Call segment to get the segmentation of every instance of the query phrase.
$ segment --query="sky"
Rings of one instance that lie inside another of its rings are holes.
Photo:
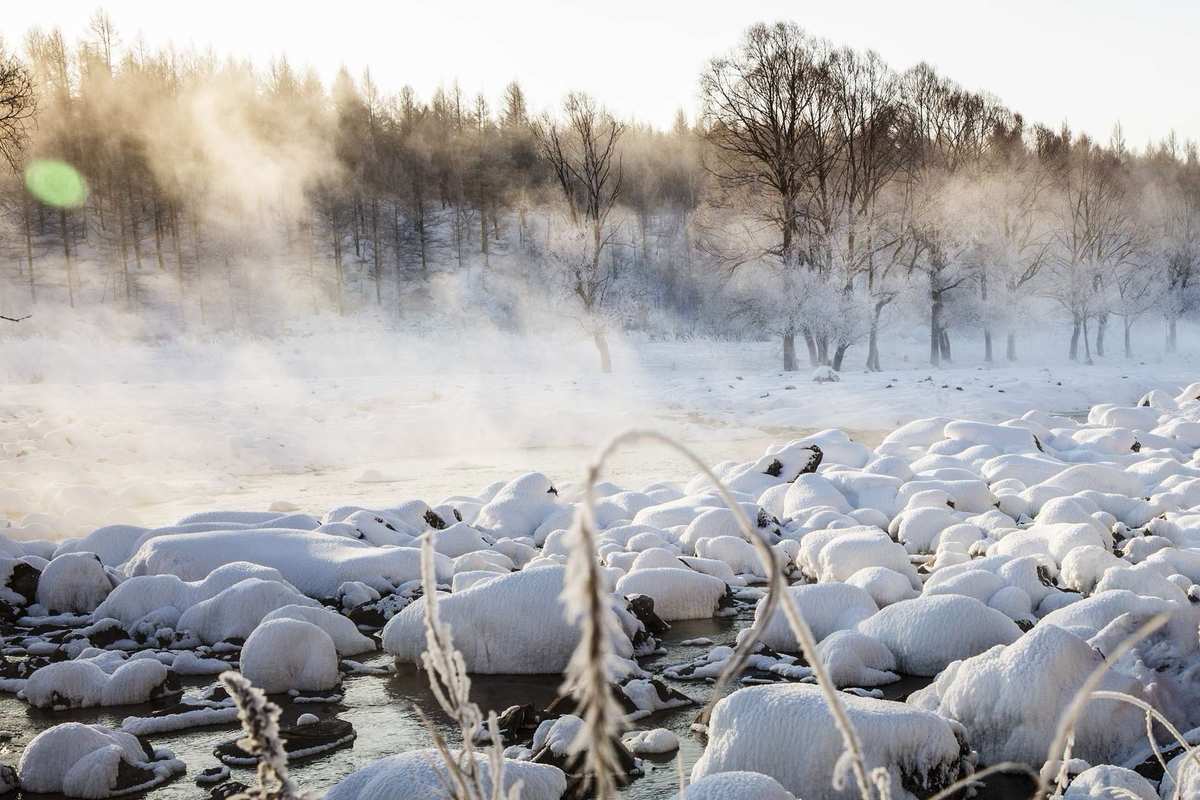
[[[384,92],[411,85],[423,96],[457,79],[468,96],[480,92],[495,100],[509,80],[519,79],[535,111],[549,109],[570,90],[585,89],[622,116],[666,128],[680,107],[692,115],[698,107],[698,77],[708,59],[733,47],[746,26],[758,21],[791,20],[839,45],[874,49],[899,70],[925,59],[967,88],[988,90],[1030,120],[1080,129],[1105,139],[1119,120],[1129,146],[1140,147],[1174,130],[1183,139],[1200,139],[1200,93],[1194,43],[1200,35],[1200,2],[1185,0],[759,0],[711,3],[703,0],[434,0],[342,0],[326,3],[315,0],[203,0],[198,4],[167,0],[109,0],[105,5],[125,43],[193,45],[264,64],[283,53],[296,65],[310,64],[327,80],[343,65],[357,75],[367,66]],[[8,0],[0,21],[0,34],[11,44],[19,43],[31,26],[61,27],[68,36],[83,36],[97,4],[88,0],[43,0],[34,4]]]

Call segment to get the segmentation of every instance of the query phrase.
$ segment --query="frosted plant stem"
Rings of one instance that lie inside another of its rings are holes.
[[[755,547],[765,568],[768,579],[768,589],[759,617],[739,643],[733,656],[717,681],[707,713],[722,696],[727,685],[739,675],[776,608],[780,605],[825,698],[844,743],[861,800],[871,800],[873,794],[863,759],[861,741],[842,704],[839,693],[818,656],[815,638],[787,589],[786,581],[776,552],[762,535],[758,533],[728,489],[702,459],[684,445],[659,431],[634,429],[618,434],[601,450],[594,464],[588,471],[584,497],[584,520],[587,525],[594,524],[594,486],[606,461],[620,447],[642,441],[658,442],[677,452],[699,469],[712,484],[732,513],[744,538]],[[596,570],[596,557],[593,539],[589,536],[590,548],[583,553]]]
[[[1060,793],[1065,786],[1068,755],[1076,726],[1088,702],[1110,668],[1140,641],[1166,623],[1168,616],[1159,613],[1142,625],[1118,645],[1086,679],[1061,717],[1053,740],[1048,750],[1046,762],[1039,773],[1037,790],[1034,795],[1035,800],[1041,800],[1049,795],[1050,787],[1050,771],[1056,767],[1055,789]]]
[[[1104,690],[1095,690],[1092,696],[1098,699],[1104,699],[1127,703],[1143,710],[1146,714],[1148,719],[1152,718],[1160,723],[1176,740],[1184,749],[1187,754],[1185,761],[1180,767],[1175,779],[1175,788],[1173,797],[1179,800],[1182,784],[1182,774],[1185,767],[1190,763],[1200,767],[1200,762],[1197,758],[1200,750],[1189,745],[1182,733],[1160,712],[1148,703],[1141,699],[1127,693]],[[1159,752],[1156,743],[1151,735],[1151,747],[1162,764],[1163,760]],[[1164,771],[1166,766],[1164,762]]]
[[[278,706],[267,699],[264,693],[238,672],[226,671],[218,677],[237,706],[245,737],[239,743],[257,759],[257,774],[258,786],[239,797],[260,800],[300,800],[301,795],[287,772],[287,755],[279,734],[278,720],[281,712]]]

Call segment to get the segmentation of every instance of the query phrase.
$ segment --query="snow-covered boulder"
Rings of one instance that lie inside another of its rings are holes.
[[[411,751],[379,759],[343,778],[326,793],[325,800],[451,800],[450,778],[437,749]],[[567,788],[566,775],[555,766],[505,759],[502,782],[506,794],[519,782],[521,800],[560,800]],[[475,757],[485,794],[491,797],[490,765],[486,754],[475,752]]]
[[[1159,800],[1159,794],[1151,783],[1145,778],[1132,770],[1112,765],[1098,765],[1090,768],[1076,776],[1071,782],[1063,796],[1063,800]]]
[[[269,612],[291,605],[318,606],[317,602],[301,594],[286,584],[254,578],[248,578],[191,607],[179,617],[178,631],[191,633],[207,644],[233,639],[246,639]]]
[[[246,679],[267,693],[279,693],[291,690],[317,692],[332,689],[340,683],[337,651],[332,638],[317,625],[302,620],[290,618],[279,618],[263,622],[257,626],[246,640],[241,653],[241,672]]]
[[[164,693],[169,676],[168,668],[156,659],[143,658],[126,661],[109,674],[94,661],[85,659],[52,663],[37,670],[29,677],[18,696],[35,708],[62,710],[68,708],[127,705],[145,702]]]
[[[548,565],[500,576],[457,593],[439,598],[439,616],[451,629],[455,646],[462,654],[468,671],[479,673],[508,674],[562,673],[579,641],[579,628],[567,620],[561,597],[565,568],[558,565]],[[416,663],[425,648],[424,622],[426,598],[422,597],[389,620],[383,631],[383,649],[402,661]],[[629,658],[634,652],[629,636],[622,633],[614,637],[614,650],[618,656]]]
[[[540,473],[527,473],[505,484],[490,501],[481,508],[473,524],[479,529],[487,531],[497,538],[531,536],[546,519],[559,508],[557,492],[548,477]]]
[[[895,655],[898,671],[905,674],[929,676],[936,675],[952,662],[973,656],[999,644],[1008,644],[1020,638],[1022,631],[1011,619],[974,598],[958,595],[935,595],[915,598],[890,605],[858,625],[858,631],[881,642]]]
[[[743,771],[731,771],[710,774],[690,784],[682,795],[682,800],[795,800],[795,796],[782,787],[775,779],[763,774]]]
[[[233,562],[219,567],[200,581],[184,581],[172,574],[135,576],[120,583],[96,609],[93,615],[96,619],[112,618],[131,629],[150,614],[153,620],[146,620],[155,626],[164,625],[174,627],[182,613],[197,603],[210,599],[226,589],[249,578],[278,582],[289,586],[277,570],[245,562]]]
[[[259,626],[274,619],[292,619],[301,620],[315,625],[325,631],[334,643],[338,654],[342,656],[350,656],[374,651],[376,646],[373,640],[362,634],[350,619],[323,606],[292,604],[275,609],[264,616]]]
[[[896,657],[880,641],[853,630],[840,630],[831,634],[818,644],[818,655],[835,685],[839,687],[869,687],[889,684],[900,679],[896,672]]]
[[[413,547],[378,547],[359,541],[307,531],[267,530],[244,531],[236,530],[159,537],[144,543],[125,565],[127,575],[174,574],[186,581],[201,580],[218,567],[238,560],[274,568],[292,585],[309,597],[334,597],[339,586],[348,581],[361,581],[380,591],[420,578],[420,549]],[[436,553],[435,568],[439,581],[449,582],[452,576],[450,559]]]
[[[146,790],[163,783],[185,770],[183,763],[167,755],[161,758],[146,751],[135,736],[96,725],[68,722],[46,729],[31,740],[22,753],[18,766],[19,781],[23,791],[35,793],[59,793],[74,798],[106,798]]]
[[[837,631],[851,629],[877,612],[878,608],[871,596],[861,588],[841,583],[821,583],[792,586],[787,589],[801,615],[808,624],[818,642]],[[793,653],[798,652],[799,644],[787,620],[780,602],[762,633],[760,641],[778,651]],[[759,602],[755,612],[756,622],[761,615],[765,601]]]
[[[76,552],[61,555],[50,561],[42,571],[38,584],[36,597],[39,604],[53,612],[82,613],[91,613],[108,595],[117,583],[107,572],[99,557],[95,553]]]
[[[626,596],[641,594],[653,598],[655,613],[663,620],[669,622],[678,620],[711,618],[718,612],[721,602],[727,591],[725,582],[717,578],[684,568],[657,567],[648,569],[636,569],[623,577],[616,584],[617,593]]]
[[[907,703],[956,720],[966,728],[968,740],[986,764],[1014,759],[1040,769],[1061,716],[1085,680],[1103,663],[1103,656],[1081,638],[1045,620],[1011,645],[991,649],[948,666],[929,686],[910,695]],[[1089,702],[1075,730],[1074,755],[1093,763],[1119,763],[1145,741],[1143,713],[1131,705],[1094,699]],[[1098,688],[1141,696],[1140,686],[1132,679],[1110,670]]]
[[[852,785],[840,791],[833,788],[834,773],[845,747],[820,688],[804,684],[780,684],[739,689],[717,703],[708,726],[708,744],[692,771],[693,780],[728,771],[747,771],[765,774],[777,780],[785,789],[806,800],[843,800],[857,795]],[[890,796],[898,800],[913,800],[933,794],[969,773],[971,767],[960,727],[948,720],[901,703],[847,695],[840,697],[861,740],[866,770],[884,769],[890,777]]]

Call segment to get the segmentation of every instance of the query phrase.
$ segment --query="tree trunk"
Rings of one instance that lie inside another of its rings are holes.
[[[73,309],[75,305],[75,283],[74,268],[71,251],[70,232],[67,213],[64,208],[60,208],[59,212],[64,251],[69,304]]]
[[[24,204],[24,212],[23,216],[26,252],[29,269],[28,278],[31,303],[36,303],[36,285],[34,271],[34,258],[32,238],[32,222],[30,212],[30,205],[27,199]]]
[[[1085,364],[1089,365],[1093,364],[1090,342],[1088,334],[1088,318],[1085,316],[1082,321],[1082,338],[1084,346],[1085,358]]]
[[[803,328],[803,335],[809,355],[810,365],[815,368],[820,363],[816,341],[808,328]]]
[[[1070,360],[1074,361],[1078,360],[1078,346],[1082,325],[1080,318],[1077,314],[1073,319],[1073,327],[1069,351],[1069,356]]]
[[[1017,360],[1016,341],[1015,332],[1009,331],[1007,335],[1006,350],[1006,357],[1008,361],[1013,362]]]
[[[1174,353],[1177,349],[1177,322],[1176,318],[1172,316],[1168,321],[1168,327],[1166,347],[1167,352]]]
[[[993,362],[993,348],[992,333],[990,327],[985,327],[984,332],[984,338],[985,360],[989,364]]]
[[[940,366],[942,345],[941,338],[941,323],[942,305],[940,294],[936,292],[932,295],[930,329],[930,361],[933,366]]]
[[[837,345],[832,362],[833,369],[840,372],[842,368],[845,356],[850,346],[850,344],[842,342]]]
[[[610,353],[606,333],[604,330],[599,330],[594,333],[594,340],[600,357],[601,369],[603,373],[608,374],[612,372],[612,366]]]
[[[1108,314],[1102,314],[1098,316],[1097,330],[1095,340],[1095,351],[1097,356],[1101,357],[1105,356],[1104,345],[1105,334],[1108,322]]]
[[[1124,354],[1126,358],[1132,358],[1131,337],[1132,319],[1128,317],[1124,319]]]
[[[783,333],[783,367],[784,371],[789,372],[797,371],[798,367],[796,359],[795,344],[795,336],[794,332]]]
[[[946,362],[952,362],[950,342],[947,328],[942,328],[940,332],[939,344],[942,360]]]
[[[378,200],[373,197],[371,203],[371,232],[374,281],[377,306],[382,306],[382,294],[381,285],[382,281],[378,223]]]

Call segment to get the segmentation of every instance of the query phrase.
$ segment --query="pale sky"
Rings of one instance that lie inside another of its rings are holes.
[[[109,0],[105,4],[126,44],[141,34],[151,46],[172,42],[214,48],[218,54],[248,57],[259,65],[284,52],[294,64],[311,64],[328,80],[343,63],[357,76],[368,64],[379,86],[390,93],[409,83],[425,98],[439,84],[457,80],[469,96],[481,90],[493,101],[511,78],[521,81],[535,111],[551,107],[573,88],[589,91],[620,115],[666,127],[681,106],[691,114],[697,106],[697,78],[708,58],[733,46],[744,28],[755,21],[791,20],[837,44],[875,49],[898,70],[924,59],[969,88],[989,90],[1031,120],[1057,124],[1063,121],[1106,139],[1117,119],[1123,124],[1129,145],[1139,147],[1173,129],[1183,138],[1200,139],[1200,2],[1193,0],[795,0],[691,0],[463,0],[366,2],[362,0],[270,0]],[[31,26],[61,26],[69,37],[82,35],[97,4],[89,0],[4,1],[0,35],[15,45]]]

